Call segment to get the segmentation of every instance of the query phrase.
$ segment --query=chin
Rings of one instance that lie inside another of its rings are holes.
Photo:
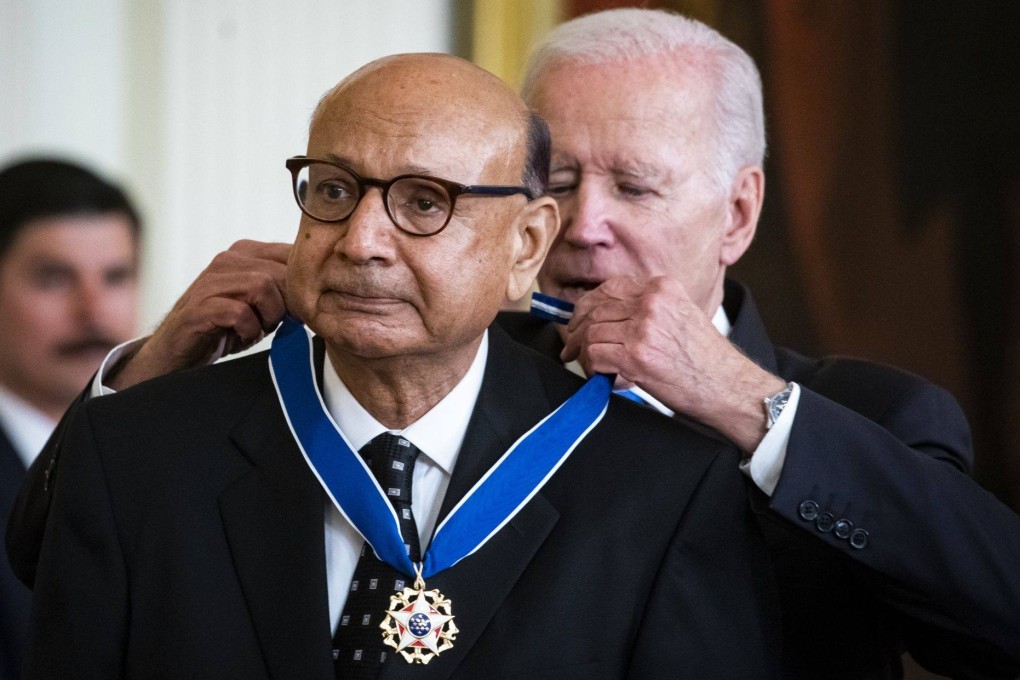
[[[324,323],[309,326],[331,347],[346,354],[366,359],[379,359],[412,352],[413,338],[407,338],[395,329],[374,319],[330,318]]]

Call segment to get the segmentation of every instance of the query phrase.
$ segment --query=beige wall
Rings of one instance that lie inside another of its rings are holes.
[[[383,54],[411,51],[450,51],[453,4],[450,0],[223,0],[199,0],[0,0],[0,117],[0,163],[30,152],[62,153],[94,166],[127,184],[146,217],[142,316],[143,331],[155,323],[211,257],[240,237],[290,241],[297,220],[283,159],[304,151],[308,118],[321,93],[353,69]]]

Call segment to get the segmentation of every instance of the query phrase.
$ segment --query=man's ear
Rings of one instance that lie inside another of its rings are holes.
[[[544,196],[528,202],[518,216],[515,225],[514,259],[511,268],[507,286],[507,298],[511,301],[516,301],[522,298],[530,289],[559,229],[559,218],[558,207],[554,199]]]
[[[738,172],[731,187],[728,205],[729,212],[727,226],[723,236],[720,254],[721,262],[724,266],[731,266],[737,262],[750,245],[754,237],[764,198],[765,177],[761,167],[751,165],[742,167]]]

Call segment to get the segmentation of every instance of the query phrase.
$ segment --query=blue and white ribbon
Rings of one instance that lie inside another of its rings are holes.
[[[533,292],[531,302],[530,310],[532,314],[553,321],[553,322],[565,325],[569,322],[573,315],[574,304],[551,296],[545,295],[537,292]]]
[[[270,353],[270,371],[286,420],[301,452],[336,507],[372,547],[379,558],[412,578],[416,573],[401,537],[397,515],[372,473],[333,420],[324,403],[316,381],[311,335],[301,323],[288,318],[276,333]],[[425,579],[450,567],[476,551],[517,514],[542,487],[605,414],[612,383],[606,376],[596,375],[575,394],[521,437],[461,500],[440,525],[423,559],[421,574]]]

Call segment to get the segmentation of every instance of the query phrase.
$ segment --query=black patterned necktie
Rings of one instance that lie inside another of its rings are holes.
[[[389,608],[391,595],[409,585],[410,579],[376,557],[367,543],[362,545],[362,552],[353,575],[347,600],[333,642],[336,680],[375,679],[387,654],[379,625]],[[420,561],[419,537],[411,506],[411,488],[414,465],[419,450],[404,438],[384,432],[364,446],[359,452],[369,464],[382,489],[392,504],[400,521],[400,530],[412,562]]]

